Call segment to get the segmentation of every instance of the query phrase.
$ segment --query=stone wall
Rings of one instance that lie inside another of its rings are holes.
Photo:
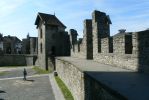
[[[84,86],[85,86],[84,88],[85,92],[85,96],[84,100],[126,100],[125,97],[124,97],[120,95],[115,92],[111,92],[114,90],[107,89],[109,88],[103,86],[103,84],[102,84],[98,81],[97,81],[89,75],[86,73],[84,75]]]
[[[114,46],[113,51],[115,54],[132,54],[132,33],[119,33],[113,36],[113,48]]]
[[[37,55],[24,55],[25,57],[26,64],[27,66],[31,66],[36,65],[37,57]]]
[[[102,87],[102,85],[93,78],[89,77],[91,76],[87,74],[76,67],[77,66],[67,61],[65,61],[61,59],[57,58],[56,61],[56,71],[58,72],[58,76],[62,79],[71,92],[74,98],[74,100],[124,100],[122,99],[118,99],[120,98],[114,95],[109,91],[106,88]]]
[[[38,42],[38,38],[36,37],[30,37],[30,54],[37,54]]]
[[[133,70],[138,71],[138,56],[136,55],[127,54],[123,55],[110,53],[111,54],[107,53],[109,54],[102,54],[100,53],[95,56],[97,57],[94,57],[94,60],[103,64],[107,64],[117,67],[126,68],[124,69],[129,69]]]
[[[116,54],[125,54],[125,32],[124,34],[118,33],[120,34],[115,34],[117,35],[113,36],[113,52]]]
[[[71,92],[74,97],[74,100],[84,100],[84,85],[83,87],[84,83],[84,79],[83,81],[84,78],[84,74],[75,67],[75,65],[73,65],[70,63],[69,62],[58,59],[56,59],[56,71],[57,71],[59,76],[64,82]]]
[[[105,54],[109,53],[113,53],[113,37],[108,37],[106,38],[102,38],[101,41],[101,53],[107,53]]]
[[[118,34],[114,36],[113,37],[113,50],[114,52],[110,54],[111,53],[97,53],[95,57],[94,55],[94,60],[99,62],[101,63],[108,64],[120,67],[137,71],[144,72],[149,72],[149,52],[148,54],[149,48],[148,42],[149,36],[149,31],[147,30],[143,31],[142,31],[129,34],[128,33]],[[104,44],[108,42],[103,42],[107,39],[102,39],[103,43],[102,46],[105,51],[107,46],[108,45]]]
[[[14,55],[10,54],[12,55],[0,55],[0,58],[3,58],[1,59],[0,60],[0,66],[30,66],[34,65],[37,58],[37,56],[35,55]]]
[[[146,31],[142,31],[134,33],[133,32],[132,38],[133,38],[132,42],[133,40],[133,54],[138,55],[138,70],[141,72],[145,72],[149,73],[149,30],[144,30]]]
[[[93,41],[93,54],[95,57],[97,53],[101,53],[101,38],[106,38],[110,36],[110,26],[111,22],[110,19],[106,14],[106,13],[98,11],[95,10],[92,14],[92,27]]]
[[[104,38],[102,39],[101,40],[101,53],[109,53],[109,38]]]
[[[45,40],[46,42],[45,37],[46,37],[44,33],[45,33],[45,26],[46,25],[42,24],[41,20],[38,28],[38,63],[41,68],[45,69],[47,64],[46,63],[46,51]]]
[[[83,35],[83,39],[81,38],[77,41],[76,41],[76,37],[77,31],[71,31],[70,30],[70,34],[74,34],[74,32],[75,32],[75,36],[70,35],[71,38],[69,39],[73,39],[70,41],[74,40],[73,41],[75,40],[76,42],[71,42],[72,45],[71,48],[72,46],[71,51],[71,56],[76,57],[84,58],[89,59],[93,59],[93,50],[92,35],[92,21],[91,19],[88,19],[84,20],[84,28]]]
[[[149,30],[146,30],[138,32],[125,32],[125,30],[120,31],[119,33],[113,36],[110,36],[110,25],[111,23],[109,18],[105,13],[98,11],[94,11],[92,14],[92,19],[84,21],[84,27],[82,43],[78,41],[75,45],[74,43],[72,50],[71,51],[71,56],[74,57],[83,58],[87,59],[88,57],[88,55],[96,61],[104,64],[108,64],[119,67],[126,68],[132,70],[144,72],[149,72],[149,52],[148,54],[149,48],[148,42],[149,36]]]

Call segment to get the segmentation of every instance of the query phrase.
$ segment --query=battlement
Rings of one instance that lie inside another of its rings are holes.
[[[120,67],[122,67],[128,69],[144,72],[149,72],[149,47],[149,41],[148,43],[149,35],[149,30],[146,30],[138,32],[126,32],[126,30],[124,29],[120,29],[118,33],[116,35],[112,36],[110,36],[110,27],[111,21],[108,15],[106,15],[106,13],[95,10],[92,14],[92,19],[88,19],[84,20],[84,24],[83,37],[82,42],[74,42],[77,44],[75,44],[72,52],[71,53],[72,56],[89,59],[93,59],[96,61],[106,64],[114,65]],[[77,40],[76,38],[75,36],[75,40]],[[76,29],[75,32],[77,33]]]

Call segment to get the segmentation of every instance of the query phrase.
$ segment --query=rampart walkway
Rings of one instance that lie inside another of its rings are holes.
[[[104,85],[104,87],[109,88],[115,92],[116,92],[119,94],[120,94],[130,100],[148,100],[149,98],[149,75],[145,74],[138,73],[133,71],[120,68],[111,66],[109,65],[100,64],[100,63],[92,61],[93,60],[87,60],[78,58],[66,57],[59,57],[56,59],[59,59],[65,61],[74,65],[82,72],[84,72],[97,81]]]

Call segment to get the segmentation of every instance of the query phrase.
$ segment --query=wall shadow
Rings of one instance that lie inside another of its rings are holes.
[[[90,72],[85,72],[84,77],[84,85],[85,95],[84,93],[85,99],[83,100],[147,100],[149,97],[148,92],[149,94],[149,85],[148,87],[149,82],[148,80],[149,76],[144,74],[142,74],[135,72],[97,72],[99,71],[94,72],[88,71]]]
[[[148,42],[149,38],[149,33],[148,35],[149,31],[149,30],[145,30],[147,31],[142,31],[137,33],[136,36],[136,42],[138,43],[137,47],[138,49],[138,53],[137,51],[138,55],[138,72],[149,73],[149,40]]]

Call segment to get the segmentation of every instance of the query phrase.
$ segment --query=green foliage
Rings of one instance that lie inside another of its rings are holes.
[[[35,70],[37,74],[49,74],[51,72],[40,68],[36,66],[35,67],[34,65],[33,70]]]
[[[67,87],[63,82],[58,76],[55,76],[55,78],[57,82],[57,83],[59,86],[63,94],[65,99],[68,100],[74,100],[74,99],[71,93]]]

